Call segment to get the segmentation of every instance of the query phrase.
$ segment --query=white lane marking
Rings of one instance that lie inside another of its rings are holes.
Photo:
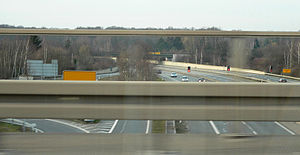
[[[44,131],[40,129],[36,128],[35,127],[35,131],[38,133],[44,133]]]
[[[275,120],[275,124],[276,124],[288,132],[292,135],[296,135],[294,132],[287,128],[283,125],[276,121]]]
[[[115,120],[113,125],[109,131],[108,133],[112,133],[114,129],[118,122],[118,120]]]
[[[209,122],[216,134],[220,134],[219,130],[218,130],[213,121],[209,121]]]
[[[150,120],[147,120],[146,135],[147,133],[148,135],[150,128]]]
[[[58,123],[73,127],[74,128],[76,128],[86,133],[90,133],[90,132],[80,127],[76,126],[75,125],[64,122],[58,120],[48,119],[44,119],[46,120]]]
[[[255,135],[257,135],[257,133],[250,125],[243,121],[241,121],[242,123],[243,124],[250,129],[251,132]]]

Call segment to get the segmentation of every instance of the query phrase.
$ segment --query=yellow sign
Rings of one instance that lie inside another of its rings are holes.
[[[291,69],[283,69],[282,72],[285,73],[291,73]]]
[[[63,80],[81,81],[96,81],[96,72],[94,71],[64,71],[63,74]]]
[[[160,52],[149,52],[149,54],[156,55],[160,55]]]

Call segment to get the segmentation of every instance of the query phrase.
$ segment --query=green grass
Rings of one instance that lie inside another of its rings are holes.
[[[158,77],[157,76],[156,81],[166,81],[162,79],[163,78]]]
[[[0,123],[0,132],[23,132],[22,126],[15,125],[7,123],[1,122]],[[24,130],[27,132],[31,132],[31,129],[27,128]]]
[[[165,121],[159,120],[153,120],[152,123],[152,133],[165,133]]]

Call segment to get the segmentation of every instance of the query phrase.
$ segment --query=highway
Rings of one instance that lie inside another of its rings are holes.
[[[140,120],[119,120],[112,133],[138,133],[143,134],[151,132],[150,125],[151,127],[150,121]]]
[[[45,133],[85,133],[85,132],[77,128],[67,125],[53,121],[44,119],[22,119],[25,121],[31,123],[35,123],[37,128],[41,130]]]
[[[247,82],[253,82],[253,80],[251,80],[243,78],[231,76],[225,76],[221,74],[213,73],[207,71],[209,70],[202,70],[198,71],[199,69],[196,71],[193,70],[191,73],[187,73],[187,72],[186,68],[181,67],[169,66],[164,66],[158,65],[157,67],[158,69],[162,69],[167,74],[163,74],[165,78],[166,77],[168,77],[171,75],[167,73],[176,72],[177,74],[184,75],[188,75],[190,79],[191,78],[193,77],[197,79],[201,77],[207,79],[207,80],[217,82],[215,81],[224,82],[242,82],[240,81]],[[181,78],[177,78],[176,81],[181,81]],[[172,81],[174,81],[173,79]],[[192,80],[191,82],[193,82]]]
[[[213,133],[218,134],[230,134],[235,133],[233,134],[254,135],[294,135],[294,132],[284,126],[278,122],[258,122],[250,121],[252,122],[240,121],[187,121],[188,126],[187,127],[189,133],[200,133],[209,134]],[[253,82],[253,81],[239,77],[230,76],[224,76],[224,74],[210,73],[204,71],[206,70],[192,70],[189,74],[186,68],[182,67],[160,66],[156,68],[162,70],[162,74],[159,75],[165,80],[168,81],[181,81],[182,76],[185,75],[189,77],[189,82],[197,82],[198,77],[204,78],[208,80],[208,82],[214,81],[227,82]],[[171,72],[176,72],[178,76],[175,78],[170,77]],[[273,82],[278,81],[279,78],[275,77],[272,77]],[[270,76],[262,77],[263,75],[255,77],[267,78]],[[238,73],[233,73],[236,74]],[[242,74],[245,75],[247,74]]]
[[[246,73],[240,72],[230,71],[230,74],[235,75],[237,75],[247,77],[251,77],[264,80],[271,82],[278,82],[281,77],[279,77],[268,75],[266,73],[266,75],[251,73]],[[227,74],[228,72],[224,70],[223,71],[221,70],[214,70],[214,72],[219,72],[221,74]],[[297,82],[299,83],[300,81],[292,79],[290,79],[289,78],[288,83],[297,83]],[[203,69],[197,69],[197,71],[202,71],[204,72],[208,70]]]

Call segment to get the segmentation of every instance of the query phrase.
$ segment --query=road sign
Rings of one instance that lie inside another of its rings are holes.
[[[282,72],[285,73],[291,73],[291,69],[283,69]]]
[[[94,71],[64,71],[63,74],[63,79],[66,80],[81,81],[96,81],[96,72]]]
[[[158,52],[149,52],[149,54],[156,55],[160,55],[162,53]]]

